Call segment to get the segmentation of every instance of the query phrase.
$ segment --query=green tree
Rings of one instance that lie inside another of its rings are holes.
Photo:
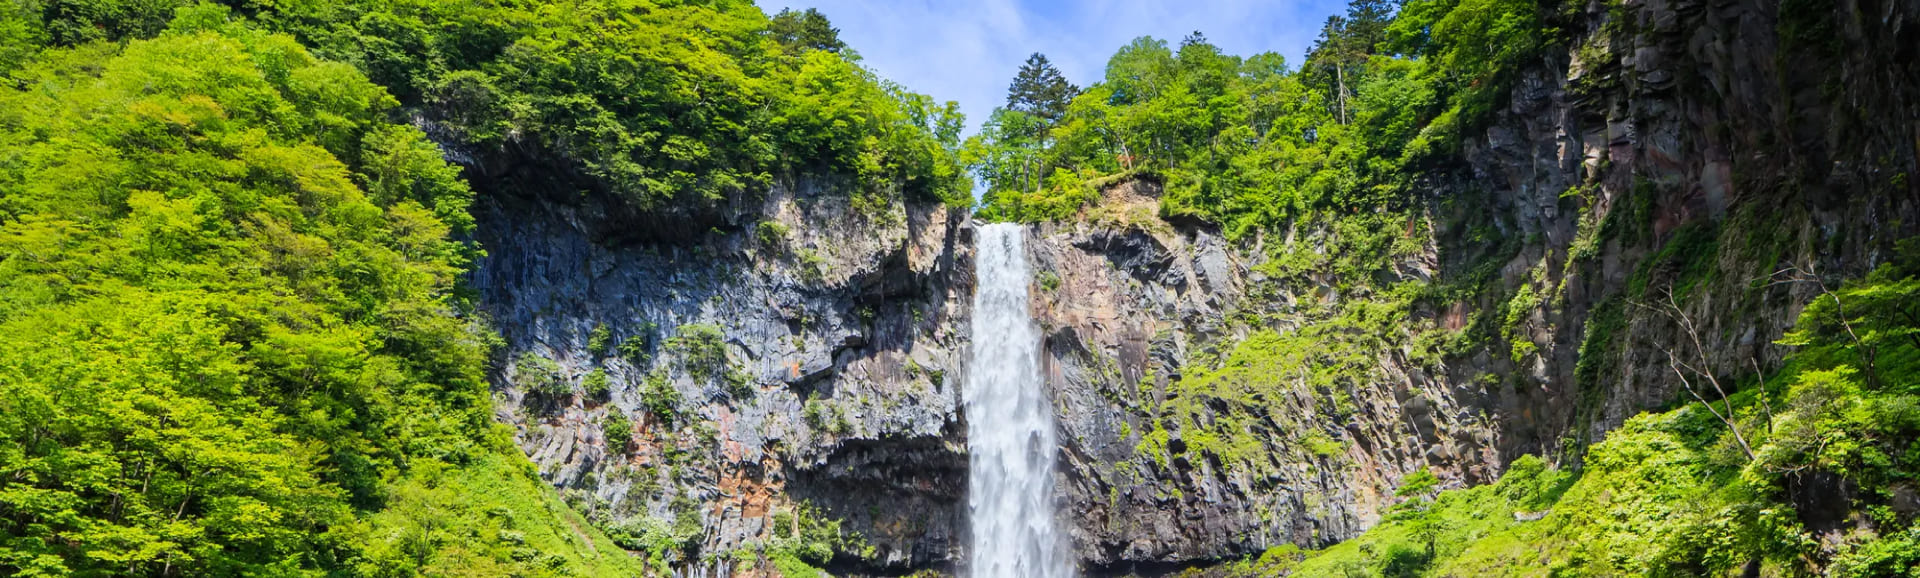
[[[625,573],[638,569],[575,547],[528,515],[517,531],[554,558],[539,564],[518,558],[485,512],[505,508],[552,517],[541,484],[502,459],[524,460],[494,428],[484,372],[490,342],[455,288],[474,248],[454,238],[472,227],[466,205],[471,193],[417,128],[387,122],[396,100],[349,65],[316,58],[291,37],[260,31],[216,6],[188,7],[155,39],[45,49],[16,71],[33,89],[0,89],[0,139],[14,160],[0,165],[0,399],[0,575],[406,575],[456,570],[494,574]],[[489,485],[473,496],[440,488]]]
[[[1064,115],[1068,104],[1078,91],[1043,54],[1036,52],[1030,56],[1021,67],[1009,87],[1005,108],[1032,116],[1040,120],[1046,126],[1059,122]]]
[[[770,23],[769,30],[774,39],[790,53],[798,53],[808,50],[819,50],[836,53],[844,51],[847,47],[839,38],[839,30],[831,25],[830,21],[814,8],[808,8],[803,11],[784,9],[773,17]]]

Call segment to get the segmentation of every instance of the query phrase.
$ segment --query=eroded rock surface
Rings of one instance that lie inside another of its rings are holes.
[[[533,198],[492,198],[482,203],[480,240],[488,252],[472,281],[487,312],[507,342],[497,378],[498,413],[550,482],[563,489],[575,506],[612,526],[669,526],[690,512],[698,519],[702,552],[724,552],[767,539],[775,517],[805,500],[863,536],[872,548],[849,567],[875,569],[937,566],[956,556],[964,511],[965,461],[957,410],[971,292],[970,229],[961,216],[935,203],[856,209],[845,195],[780,188],[760,206],[742,209],[731,226],[690,241],[649,243],[595,235],[605,225],[591,203],[559,203]],[[569,393],[531,392],[519,361],[529,355],[554,361]],[[605,425],[615,413],[631,420],[632,444],[607,437]],[[589,376],[598,370],[611,386],[604,397],[585,392]],[[722,360],[703,353],[701,331],[716,331]]]

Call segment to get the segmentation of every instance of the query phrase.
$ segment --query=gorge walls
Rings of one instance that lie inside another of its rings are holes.
[[[1566,467],[1630,416],[1680,399],[1669,355],[1696,355],[1728,381],[1779,364],[1784,348],[1774,343],[1824,281],[1859,275],[1886,259],[1893,240],[1919,233],[1920,52],[1914,1],[1647,0],[1554,4],[1562,36],[1521,72],[1483,125],[1464,131],[1455,160],[1423,171],[1411,210],[1305,219],[1285,229],[1230,235],[1207,223],[1161,217],[1161,184],[1150,177],[1111,184],[1076,219],[1027,227],[1032,309],[1042,334],[1041,371],[1058,420],[1057,490],[1079,560],[1095,574],[1160,573],[1240,557],[1289,543],[1315,548],[1355,536],[1378,521],[1404,477],[1425,467],[1448,488],[1490,482],[1518,455],[1544,455]],[[815,561],[847,574],[953,571],[965,563],[967,470],[960,384],[965,383],[976,229],[967,216],[937,205],[865,203],[803,179],[735,209],[708,229],[658,238],[624,231],[616,210],[533,195],[487,195],[478,212],[486,256],[472,282],[507,345],[495,373],[500,416],[546,477],[594,519],[626,533],[637,550],[659,535],[705,555],[805,536],[810,523],[838,519],[844,537]]]
[[[1486,127],[1468,133],[1458,163],[1426,173],[1414,212],[1297,221],[1290,230],[1228,238],[1209,224],[1159,218],[1159,184],[1147,180],[1108,188],[1078,222],[1037,225],[1033,248],[1049,378],[1062,419],[1064,480],[1082,560],[1108,571],[1149,573],[1253,553],[1286,542],[1316,548],[1352,537],[1378,521],[1403,476],[1427,467],[1449,487],[1489,482],[1520,454],[1537,454],[1577,468],[1581,451],[1635,414],[1683,399],[1669,356],[1695,359],[1726,380],[1777,366],[1786,348],[1775,343],[1824,283],[1862,274],[1890,257],[1894,241],[1916,233],[1917,78],[1910,60],[1882,59],[1915,51],[1914,3],[1808,3],[1645,1],[1563,6],[1570,38],[1523,72]],[[1335,273],[1358,245],[1379,262],[1360,280]]]

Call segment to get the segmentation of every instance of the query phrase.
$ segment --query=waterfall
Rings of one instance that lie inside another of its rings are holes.
[[[971,332],[972,358],[964,393],[970,459],[969,494],[971,517],[971,578],[1070,578],[1073,574],[1069,553],[1057,530],[1053,509],[1053,467],[1056,448],[1052,408],[1041,382],[1038,361],[1040,337],[1030,316],[1028,288],[1031,278],[1026,260],[1021,225],[995,224],[978,228],[976,268],[978,274]]]

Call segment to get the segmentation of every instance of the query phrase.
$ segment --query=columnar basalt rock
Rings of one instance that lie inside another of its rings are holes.
[[[776,517],[809,503],[864,538],[871,549],[843,561],[852,569],[917,568],[945,564],[961,548],[965,461],[957,407],[971,294],[970,228],[964,216],[937,204],[893,204],[858,210],[846,196],[801,184],[772,191],[761,206],[740,211],[728,228],[679,242],[635,242],[602,235],[604,214],[592,203],[550,201],[537,196],[488,198],[480,207],[480,240],[489,252],[472,279],[486,312],[506,340],[496,378],[498,418],[516,428],[516,441],[578,508],[609,525],[668,524],[692,513],[701,552],[724,552],[769,540]],[[516,361],[528,356],[551,359],[565,384],[563,393],[529,391]],[[632,422],[630,443],[605,427],[617,413]],[[584,383],[598,371],[611,386],[603,396],[587,392]]]

